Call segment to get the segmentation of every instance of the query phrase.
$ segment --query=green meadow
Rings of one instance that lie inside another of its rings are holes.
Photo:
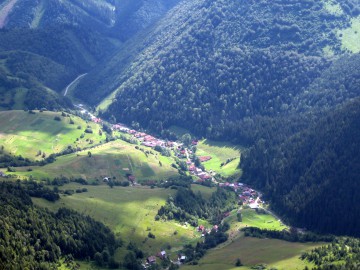
[[[238,168],[240,160],[241,150],[239,146],[229,143],[221,142],[217,142],[205,139],[205,140],[200,141],[197,147],[196,156],[211,156],[212,159],[202,163],[207,170],[211,170],[216,172],[220,174],[225,177],[233,176],[237,177],[241,177],[241,169]],[[223,166],[220,165],[228,160],[234,158],[234,159],[227,164]]]
[[[105,134],[99,135],[100,125],[90,122],[87,123],[79,117],[72,115],[68,117],[63,117],[60,112],[40,112],[36,111],[34,115],[27,112],[14,110],[15,111],[0,111],[0,145],[4,146],[5,151],[14,155],[19,155],[34,160],[42,159],[42,155],[38,155],[39,151],[47,156],[53,153],[57,153],[65,150],[68,146],[84,148],[89,147],[94,144],[98,144],[105,139]],[[93,133],[85,133],[84,131],[88,126],[92,129]],[[56,116],[60,117],[60,121],[53,120]],[[74,124],[69,123],[71,118]],[[92,139],[92,144],[90,142]]]
[[[230,224],[228,241],[209,251],[203,258],[199,260],[198,265],[194,266],[186,265],[180,268],[186,270],[224,270],[249,269],[258,264],[266,264],[269,268],[274,267],[278,269],[302,269],[306,266],[312,266],[312,265],[299,259],[300,255],[305,251],[321,245],[318,243],[293,243],[275,239],[260,239],[249,237],[245,237],[243,232],[240,231],[241,228],[253,226],[263,229],[280,230],[289,228],[284,225],[272,215],[268,214],[260,214],[251,209],[242,209],[242,222],[237,221],[237,210],[232,211],[229,217],[224,220]],[[244,267],[235,267],[235,263],[239,257]]]
[[[242,221],[240,222],[237,221],[236,213],[234,213],[238,211],[234,211],[226,220],[231,226],[231,228],[236,227],[237,231],[238,230],[245,227],[256,227],[262,229],[275,230],[280,231],[284,229],[288,229],[289,228],[280,221],[273,216],[269,214],[266,214],[258,213],[254,210],[249,208],[250,209],[244,209],[240,210],[242,218]]]
[[[216,191],[216,187],[209,188],[209,187],[204,186],[196,184],[192,184],[191,187],[192,190],[196,195],[199,191],[204,199],[209,199],[211,197],[212,193]]]
[[[180,249],[184,244],[196,242],[200,236],[193,227],[182,225],[176,222],[155,221],[155,217],[159,208],[164,205],[169,195],[173,195],[175,191],[168,189],[153,189],[145,187],[117,187],[111,188],[103,185],[101,186],[86,186],[89,192],[77,194],[70,196],[62,196],[61,200],[54,203],[50,203],[42,199],[33,199],[34,203],[39,206],[48,208],[52,211],[56,211],[59,207],[68,207],[90,216],[102,222],[108,226],[125,241],[125,247],[119,249],[116,256],[120,261],[126,253],[126,244],[131,241],[136,243],[143,250],[149,255],[153,255],[164,249],[175,258],[177,254],[176,251]],[[75,189],[83,186],[72,183],[59,188],[61,189]],[[155,235],[155,240],[148,237],[149,232]]]
[[[344,14],[344,12],[340,4],[331,0],[321,0],[323,1],[325,10],[329,13],[336,16],[340,16]]]
[[[193,266],[187,265],[181,268],[184,270],[219,270],[251,269],[252,266],[259,264],[266,264],[268,268],[274,267],[279,270],[304,269],[305,265],[311,267],[312,265],[299,259],[299,256],[304,252],[321,245],[318,243],[295,243],[274,239],[260,239],[241,236],[224,247],[212,249],[199,261],[197,266]],[[235,267],[235,262],[239,258],[244,266],[242,267]]]
[[[351,51],[352,53],[356,53],[360,52],[360,16],[351,19],[351,25],[349,28],[343,29],[338,31],[338,35],[342,42],[342,48]]]
[[[38,167],[34,166],[30,167],[17,168],[15,174],[21,176],[31,176],[36,179],[53,178],[62,175],[69,178],[72,177],[76,178],[81,177],[88,180],[101,180],[105,177],[110,177],[119,180],[127,180],[127,174],[131,174],[135,176],[137,181],[141,182],[147,180],[164,180],[171,176],[177,175],[177,170],[170,166],[172,162],[170,158],[161,156],[156,152],[152,152],[149,147],[149,155],[140,150],[134,148],[136,146],[120,140],[110,142],[100,145],[90,149],[58,157],[55,162],[47,165]]]

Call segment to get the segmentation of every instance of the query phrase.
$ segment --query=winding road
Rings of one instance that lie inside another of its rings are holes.
[[[87,73],[86,73],[79,75],[76,79],[71,82],[65,89],[64,96],[66,96],[69,89],[72,85],[73,85],[79,80],[83,77],[87,75]]]

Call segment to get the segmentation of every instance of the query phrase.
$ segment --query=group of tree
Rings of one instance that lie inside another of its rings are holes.
[[[187,222],[193,226],[198,226],[198,218],[202,218],[208,220],[213,224],[219,224],[223,218],[225,213],[234,209],[236,205],[236,198],[235,193],[218,187],[208,200],[203,198],[200,192],[196,194],[190,189],[182,187],[178,187],[175,197],[169,196],[166,205],[161,207],[158,212],[158,217],[168,220],[174,219],[183,222]]]
[[[228,234],[227,236],[226,232],[229,228],[229,224],[226,222],[219,226],[218,230],[216,230],[212,229],[210,233],[205,235],[204,238],[205,238],[203,242],[199,242],[195,245],[194,246],[190,244],[185,245],[181,251],[181,254],[184,254],[186,257],[186,262],[190,262],[193,264],[197,264],[197,261],[203,257],[206,254],[207,250],[215,247],[220,244],[224,242],[228,239]]]
[[[91,260],[95,260],[100,252],[103,257],[103,266],[110,265],[113,261],[113,255],[115,250],[121,243],[107,227],[89,217],[78,213],[72,210],[64,208],[59,209],[55,214],[45,209],[34,206],[28,192],[18,183],[0,182],[0,200],[1,204],[0,211],[0,269],[49,269],[56,268],[56,264],[60,258],[70,254],[74,259]]]
[[[304,227],[319,232],[346,235],[360,236],[359,223],[359,217],[360,207],[358,203],[360,196],[359,190],[360,160],[360,136],[360,97],[333,110],[316,117],[310,115],[306,120],[297,121],[294,117],[292,122],[287,121],[267,128],[266,132],[267,136],[262,137],[242,157],[241,166],[244,170],[243,180],[251,183],[263,191],[266,198],[270,201],[273,208],[289,222],[298,227]],[[292,129],[294,133],[287,134]]]
[[[295,228],[290,228],[290,230],[285,230],[281,231],[275,230],[262,229],[255,227],[246,227],[241,229],[246,237],[267,238],[279,239],[291,242],[331,242],[335,240],[335,236],[331,235],[322,235],[316,234],[312,232],[300,232]]]
[[[330,245],[319,247],[312,250],[301,255],[301,260],[306,260],[315,264],[314,270],[354,270],[359,269],[360,265],[360,240],[355,238],[336,238]]]

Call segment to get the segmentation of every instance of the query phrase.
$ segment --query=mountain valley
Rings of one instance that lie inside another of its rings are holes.
[[[0,269],[207,269],[359,269],[360,182],[360,3],[355,0],[256,0],[19,0],[0,0],[0,210]]]

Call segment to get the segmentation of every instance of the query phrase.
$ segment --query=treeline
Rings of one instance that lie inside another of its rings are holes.
[[[262,229],[255,227],[246,227],[241,229],[246,237],[267,238],[279,239],[291,242],[331,242],[335,240],[335,236],[329,235],[321,235],[310,232],[300,232],[296,229],[292,228],[288,231],[288,230],[279,231],[275,230]]]
[[[56,201],[60,199],[59,192],[57,189],[51,189],[47,187],[42,183],[39,183],[35,181],[23,181],[22,180],[21,185],[28,195],[32,197],[42,198],[52,202]]]
[[[4,182],[0,182],[0,200],[1,204],[0,211],[0,269],[49,269],[56,268],[56,263],[63,256],[71,254],[75,259],[86,259],[93,260],[101,254],[102,258],[106,258],[104,265],[109,265],[114,261],[112,255],[121,242],[115,238],[112,232],[100,222],[95,221],[91,218],[78,213],[72,210],[63,208],[59,209],[57,213],[52,213],[47,210],[33,206],[29,194],[18,184]]]
[[[320,247],[312,250],[301,255],[301,259],[314,263],[317,266],[311,269],[315,270],[356,270],[360,268],[360,240],[353,238],[337,238],[329,245]]]
[[[358,150],[360,146],[360,99],[357,98],[332,111],[327,112],[322,116],[309,118],[307,126],[298,129],[296,120],[288,125],[284,131],[293,128],[298,131],[288,137],[284,136],[281,124],[269,128],[268,136],[262,138],[242,156],[241,166],[244,170],[243,180],[252,184],[263,191],[266,198],[270,200],[273,208],[288,221],[298,227],[304,227],[319,232],[346,235],[360,236],[359,223],[359,217],[360,207],[358,203],[359,197],[360,154]],[[280,142],[277,137],[283,138]]]
[[[205,200],[200,193],[196,194],[190,189],[179,187],[174,198],[170,196],[167,201],[166,205],[161,207],[158,212],[156,219],[160,219],[161,218],[169,220],[174,219],[183,222],[187,222],[194,226],[198,226],[198,218],[209,220],[213,224],[219,224],[224,217],[224,213],[228,212],[234,209],[236,205],[236,197],[235,193],[225,189],[218,188],[211,196],[208,200]]]

